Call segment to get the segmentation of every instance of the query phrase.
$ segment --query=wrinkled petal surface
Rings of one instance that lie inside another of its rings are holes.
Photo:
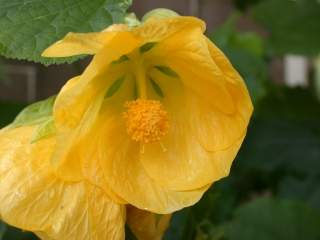
[[[147,20],[144,24],[132,30],[132,33],[140,38],[144,39],[145,42],[154,42],[163,41],[168,38],[173,36],[187,29],[195,29],[193,28],[201,29],[202,32],[204,32],[206,27],[204,22],[198,18],[192,17],[180,16],[170,18],[162,19],[157,19],[151,18]]]
[[[34,131],[34,127],[22,127],[11,130],[1,130],[0,137],[0,214],[2,219],[12,225],[22,229],[35,232],[44,239],[59,240],[81,239],[85,240],[90,239],[94,240],[107,239],[124,239],[124,232],[125,210],[123,206],[113,203],[107,195],[99,188],[86,182],[71,183],[67,183],[57,178],[50,170],[49,159],[55,143],[53,138],[40,141],[34,144],[30,144],[30,138]]]

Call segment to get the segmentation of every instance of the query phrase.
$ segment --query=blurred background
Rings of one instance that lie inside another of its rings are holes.
[[[320,54],[320,2],[316,0],[145,0],[136,0],[130,10],[140,17],[149,10],[161,7],[172,9],[183,15],[193,15],[204,19],[207,24],[207,34],[225,53],[246,81],[255,106],[255,112],[248,131],[247,137],[236,160],[229,177],[214,184],[198,204],[175,214],[165,239],[170,240],[279,240],[287,239],[294,240],[320,240],[320,234]],[[72,64],[46,67],[42,65],[26,62],[0,59],[0,127],[8,124],[25,105],[55,94],[68,79],[75,75],[80,74],[88,62],[88,58]],[[37,239],[32,235],[0,224],[0,239],[9,240],[20,240]]]

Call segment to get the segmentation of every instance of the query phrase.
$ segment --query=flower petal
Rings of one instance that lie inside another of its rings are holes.
[[[55,43],[46,49],[42,54],[43,57],[65,57],[77,55],[86,54],[94,55],[104,47],[117,33],[115,32],[107,32],[85,33],[74,33],[70,32],[63,39]]]
[[[86,69],[83,74],[63,89],[59,94],[56,100],[54,112],[55,120],[57,124],[57,129],[62,128],[69,129],[77,126],[87,110],[93,102],[96,102],[97,97],[99,94],[103,94],[106,89],[112,82],[113,78],[109,76],[110,74],[110,64],[114,61],[118,60],[121,56],[125,55],[141,45],[141,41],[128,32],[117,32],[116,36],[100,51],[95,56],[90,64]],[[113,72],[125,72],[121,65],[117,67],[113,66]]]
[[[87,157],[85,161],[93,161],[92,165],[101,167],[95,171],[102,171],[105,181],[114,192],[130,204],[142,209],[162,214],[171,213],[184,207],[192,205],[198,201],[209,186],[205,186],[199,189],[190,189],[190,191],[173,191],[163,187],[149,177],[139,159],[140,151],[139,144],[132,141],[127,135],[124,122],[119,112],[113,111],[111,106],[106,106],[102,115],[98,118],[97,122],[88,137],[87,146],[92,147],[96,154],[94,158]],[[97,173],[86,168],[85,170],[87,174],[95,174]],[[89,143],[93,139],[95,140],[95,144]],[[83,165],[88,166],[88,164]]]
[[[151,74],[152,79],[156,80],[160,87],[163,91],[165,96],[162,101],[166,110],[168,111],[170,120],[170,127],[168,135],[161,140],[161,144],[155,143],[146,145],[140,159],[148,175],[155,181],[172,190],[181,191],[198,188],[218,180],[228,175],[233,161],[239,149],[245,135],[251,112],[244,116],[238,110],[232,115],[223,113],[210,105],[198,95],[183,85],[182,80],[170,78],[155,70]],[[242,91],[233,86],[234,90],[229,92],[233,99],[237,100],[235,93]],[[149,96],[154,98],[154,95]],[[246,107],[239,105],[242,108]]]
[[[149,19],[141,25],[137,27],[132,30],[133,34],[139,37],[139,38],[143,38],[146,42],[153,42],[162,41],[186,29],[192,29],[197,28],[204,32],[206,27],[205,23],[202,20],[195,17],[177,16],[171,17],[161,19],[157,18],[151,18]]]
[[[234,103],[226,86],[224,74],[219,68],[213,60],[208,49],[207,43],[201,29],[199,28],[194,28],[186,29],[158,44],[150,53],[146,55],[146,62],[151,62],[155,65],[163,65],[171,68],[179,75],[183,85],[193,91],[208,102],[211,105],[223,113],[230,114],[234,113],[235,109]]]
[[[99,93],[91,103],[88,103],[89,107],[85,111],[77,123],[71,120],[73,110],[65,111],[63,110],[64,106],[63,101],[59,103],[59,99],[57,100],[54,113],[57,127],[60,132],[58,132],[56,149],[54,153],[52,162],[57,175],[65,180],[72,181],[78,181],[87,177],[92,182],[94,182],[105,189],[111,195],[110,189],[106,189],[106,185],[97,180],[99,177],[95,174],[90,177],[91,175],[82,170],[82,163],[88,165],[89,171],[93,171],[91,167],[96,167],[91,162],[83,163],[83,160],[88,156],[91,160],[96,153],[93,149],[97,147],[95,141],[92,141],[92,138],[87,136],[90,132],[94,123],[98,117],[103,104],[107,102],[108,104],[112,105],[120,111],[125,101],[129,100],[133,97],[134,91],[134,87],[132,79],[128,78],[118,92],[111,98],[105,99],[106,89],[112,85],[112,79],[116,79],[124,73],[120,72],[106,74],[100,77],[100,82],[107,82],[107,87],[105,87],[106,83],[100,89],[96,89]],[[70,90],[72,96],[73,79],[71,82],[67,84],[61,93],[63,95]],[[119,201],[119,198],[115,197],[115,201]],[[75,107],[74,112],[78,111]],[[58,124],[60,120],[62,124]],[[83,99],[79,99],[81,102],[85,97]],[[74,81],[80,81],[80,79]]]
[[[156,214],[138,209],[129,205],[127,208],[127,223],[133,233],[138,240],[161,240],[165,232],[169,226],[171,218],[171,214],[163,215]]]
[[[0,203],[0,215],[3,220],[12,225],[22,229],[35,232],[46,239],[57,240],[77,239],[81,240],[92,239],[124,239],[124,232],[125,210],[123,206],[113,203],[107,195],[100,189],[86,182],[70,183],[64,182],[56,177],[50,169],[50,165],[49,161],[55,141],[53,138],[39,141],[30,145],[30,139],[34,131],[34,127],[23,127],[10,130],[2,130],[0,134]]]
[[[116,37],[96,55],[91,63],[82,75],[70,81],[59,94],[56,100],[54,108],[54,118],[57,131],[57,150],[54,154],[53,159],[53,163],[61,175],[65,175],[64,179],[72,181],[79,181],[82,177],[79,167],[79,157],[75,147],[89,129],[96,117],[103,101],[107,90],[117,78],[122,77],[126,72],[125,65],[119,64],[115,66],[111,63],[139,46],[141,41],[128,33],[124,33],[119,32]]]

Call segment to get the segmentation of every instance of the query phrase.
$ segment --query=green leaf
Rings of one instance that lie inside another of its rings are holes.
[[[253,32],[242,32],[234,35],[234,37],[231,41],[235,48],[241,49],[245,50],[253,55],[257,56],[258,57],[263,57],[264,51],[265,51],[264,47],[264,43],[262,38],[257,34]]]
[[[264,0],[252,9],[254,19],[264,27],[269,33],[269,42],[274,51],[278,54],[284,54],[288,53],[312,55],[320,53],[320,30],[319,26],[320,18],[320,5],[318,0],[298,0],[294,1],[290,0]]]
[[[136,13],[130,13],[126,15],[125,19],[125,23],[130,27],[136,27],[140,25],[141,23],[135,14]]]
[[[320,187],[319,189],[320,181],[320,177],[318,176],[309,176],[305,179],[299,179],[291,176],[286,178],[280,183],[279,189],[278,191],[280,196],[287,199],[292,199],[302,201],[310,205],[319,209],[320,209]]]
[[[23,231],[21,230],[8,225],[7,224],[7,229],[3,237],[3,240],[40,240],[35,235],[29,232]]]
[[[105,98],[109,98],[111,97],[119,90],[123,83],[126,77],[124,76],[121,77],[114,82],[109,88],[105,96]]]
[[[146,13],[142,18],[142,22],[144,22],[151,18],[158,18],[162,19],[167,18],[179,16],[180,15],[176,12],[172,10],[164,8],[156,8],[158,9],[154,9]]]
[[[157,43],[158,42],[149,42],[145,44],[140,47],[140,52],[143,53],[144,53],[152,49]]]
[[[154,80],[150,78],[150,81],[152,86],[154,90],[159,96],[163,98],[164,96],[164,94],[161,88]]]
[[[280,87],[272,86],[267,96],[260,101],[255,110],[256,115],[259,115],[259,118],[271,119],[284,119],[289,121],[318,122],[320,121],[320,103],[311,89],[297,88]]]
[[[155,66],[155,68],[164,74],[170,77],[177,78],[179,78],[179,76],[174,70],[167,66],[159,65],[161,66]]]
[[[7,225],[5,223],[1,222],[0,223],[0,240],[2,240],[5,233],[7,229]]]
[[[179,211],[173,214],[172,220],[171,220],[169,229],[166,232],[165,237],[164,235],[164,240],[192,240],[192,234],[190,234],[190,231],[194,231],[195,227],[192,222],[191,215],[191,210],[190,208],[186,208],[184,209]]]
[[[48,118],[52,116],[53,107],[55,100],[56,96],[53,96],[45,100],[37,102],[28,106],[19,114],[11,125],[11,127],[18,127],[28,125],[32,125],[40,123],[47,120]]]
[[[320,144],[319,127],[318,123],[306,122],[293,122],[281,119],[274,120],[268,119],[254,119],[251,123],[245,143],[243,146],[237,159],[242,164],[238,166],[247,171],[256,170],[266,172],[273,172],[281,170],[292,173],[305,174],[311,174],[320,173]]]
[[[50,45],[63,37],[69,32],[89,32],[100,31],[105,28],[114,23],[123,22],[127,8],[131,5],[132,0],[76,0],[58,0],[34,1],[16,0],[10,1],[4,0],[0,0],[0,54],[8,58],[23,59],[47,64],[71,62],[78,59],[77,57],[71,58],[62,58],[58,59],[42,58],[41,53]]]
[[[17,115],[17,114],[26,106],[22,104],[4,103],[0,102],[0,128],[1,128],[9,124],[14,120]]]
[[[312,240],[316,240],[320,239],[320,213],[315,209],[309,207],[299,202],[288,201],[268,198],[260,198],[242,206],[235,212],[235,217],[225,232],[228,240],[278,240],[290,239],[291,240],[300,240],[305,239]]]
[[[34,143],[42,139],[52,136],[56,131],[56,130],[53,117],[49,117],[47,120],[40,124],[40,125],[37,129],[32,137],[31,142],[32,143]]]

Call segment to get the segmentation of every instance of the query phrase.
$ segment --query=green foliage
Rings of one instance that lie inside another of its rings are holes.
[[[42,123],[40,125],[37,129],[32,137],[31,142],[32,143],[34,143],[42,139],[50,137],[57,132],[56,131],[56,130],[54,122],[53,117],[47,117],[49,118]]]
[[[148,12],[143,16],[142,21],[143,22],[147,21],[150,18],[165,18],[179,16],[179,14],[172,10],[164,8],[156,8],[158,9],[154,9]]]
[[[53,107],[55,99],[55,95],[45,100],[40,101],[35,103],[28,106],[24,109],[18,115],[14,121],[11,125],[11,127],[18,127],[26,125],[32,125],[44,122],[45,121],[52,116]]]
[[[141,23],[140,21],[135,14],[136,13],[130,13],[126,15],[124,22],[130,27],[135,27],[140,25]]]
[[[22,104],[5,103],[1,103],[0,101],[0,128],[1,128],[13,121],[19,112],[23,109],[24,105]]]
[[[316,240],[320,238],[320,212],[306,206],[302,203],[269,198],[259,198],[238,208],[235,212],[235,216],[226,230],[226,236],[228,240],[271,240],[269,239],[277,240],[281,240],[285,239],[296,240],[306,239],[311,240]]]
[[[318,124],[312,124],[307,122],[294,123],[283,120],[265,120],[255,119],[252,123],[248,136],[246,140],[247,145],[242,148],[242,153],[240,161],[242,161],[242,168],[249,168],[250,171],[254,169],[258,170],[269,171],[279,168],[284,168],[288,171],[294,172],[298,174],[308,174],[318,170],[320,166],[318,159],[320,159],[320,141]],[[308,158],[305,157],[308,152]],[[305,161],[301,164],[302,159]]]
[[[7,229],[7,227],[4,223],[0,222],[0,239],[2,239]]]
[[[278,87],[272,87],[268,89],[268,97],[261,100],[255,110],[255,114],[262,118],[270,119],[271,118],[276,119],[281,118],[294,121],[318,121],[320,118],[320,103],[311,89],[294,88]]]
[[[312,55],[320,53],[320,30],[319,26],[320,18],[320,5],[318,0],[298,0],[294,1],[290,0],[263,0],[258,5],[254,6],[252,10],[254,19],[268,30],[269,36],[268,43],[277,54],[291,53]]]
[[[311,175],[304,178],[299,178],[291,176],[287,177],[280,182],[278,192],[281,197],[287,199],[292,199],[302,201],[306,203],[310,206],[320,209],[320,187],[319,189],[320,178],[319,174],[315,175]]]
[[[22,231],[13,227],[7,226],[6,225],[6,230],[2,238],[0,238],[0,240],[38,240],[38,238],[33,234],[29,232]]]
[[[40,53],[51,44],[60,39],[68,32],[86,32],[99,31],[114,23],[124,21],[127,8],[131,5],[131,0],[80,0],[76,1],[72,0],[57,0],[35,1],[13,0],[14,1],[0,0],[0,54],[6,57],[29,60],[46,64],[71,62],[79,58],[68,58],[56,59],[42,58]]]
[[[302,176],[319,173],[320,166],[318,159],[320,159],[320,131],[318,125],[320,118],[320,104],[317,99],[313,96],[311,91],[298,88],[294,89],[274,87],[264,99],[262,99],[256,107],[255,116],[251,123],[245,143],[241,150],[238,160],[242,162],[240,168],[247,173],[254,170],[272,173],[282,169],[291,174],[298,174]],[[300,163],[303,158],[303,164]]]

